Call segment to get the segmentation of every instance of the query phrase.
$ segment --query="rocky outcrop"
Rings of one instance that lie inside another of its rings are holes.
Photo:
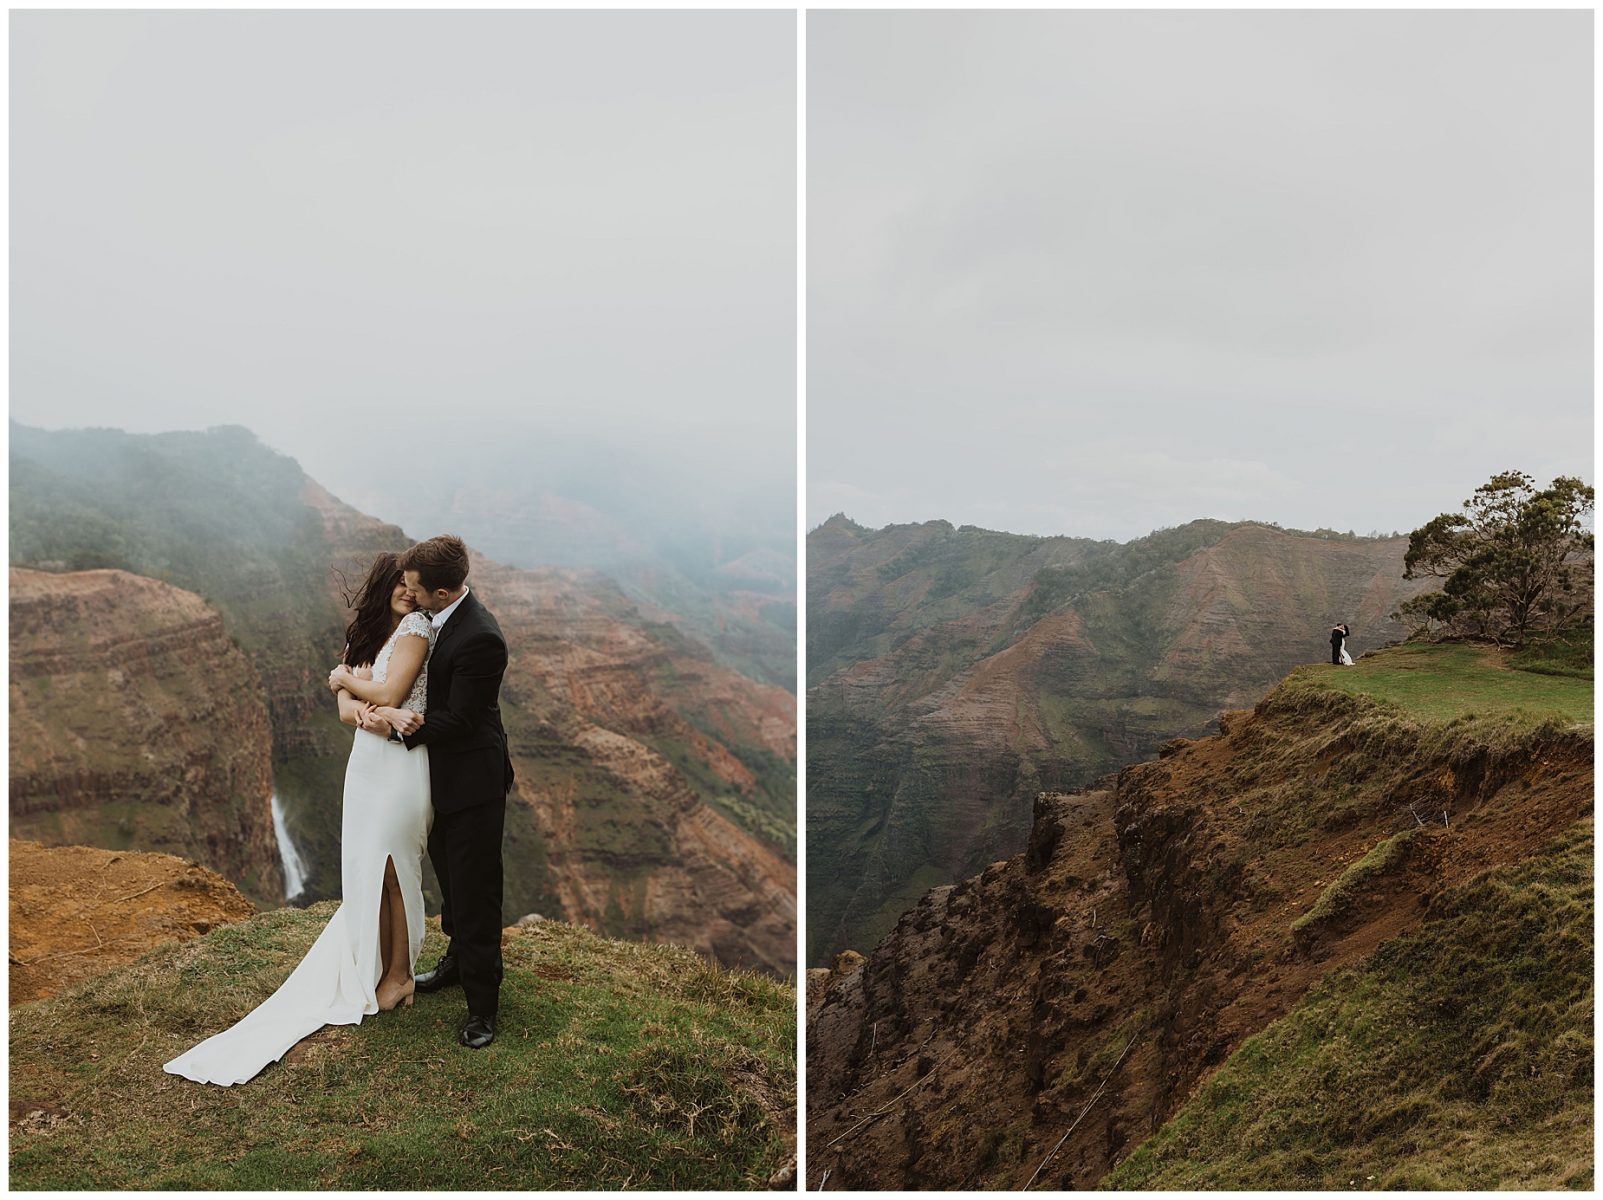
[[[1126,768],[1083,793],[1038,795],[1023,852],[962,881],[928,890],[858,968],[809,978],[808,1067],[809,1186],[887,1189],[1090,1188],[1164,1122],[1244,1040],[1287,1013],[1319,980],[1432,918],[1434,898],[1492,866],[1521,861],[1591,814],[1593,784],[1591,728],[1508,729],[1470,722],[1429,729],[1347,698],[1285,689],[1226,723],[1225,733],[1170,747],[1163,758]]]
[[[261,683],[251,662],[230,639],[219,612],[195,594],[124,571],[101,570],[56,574],[13,568],[10,573],[10,828],[13,835],[53,845],[89,845],[114,850],[136,847],[196,860],[237,883],[259,902],[282,902],[284,883],[271,812],[270,726]]]
[[[1355,629],[1352,648],[1358,654],[1404,634],[1389,612],[1422,585],[1401,580],[1406,539],[1305,534],[1262,525],[1201,521],[1122,545],[1069,538],[1026,537],[934,522],[868,531],[838,516],[808,536],[808,823],[810,859],[821,867],[809,881],[809,963],[819,963],[847,944],[873,944],[930,885],[960,879],[1021,848],[1029,832],[1031,798],[1039,792],[1081,788],[1110,771],[1149,756],[1171,737],[1206,733],[1220,709],[1248,703],[1296,665],[1328,656],[1328,627],[1341,618]]]
[[[12,839],[9,858],[9,1001],[13,1005],[53,995],[87,978],[133,961],[159,944],[192,939],[219,926],[253,916],[253,905],[225,878],[193,862],[162,854],[110,851],[80,846],[46,847],[34,842]]]

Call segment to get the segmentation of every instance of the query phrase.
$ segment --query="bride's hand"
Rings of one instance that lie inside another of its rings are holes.
[[[352,674],[354,678],[361,680],[372,680],[373,676],[371,665],[365,665],[356,669]]]
[[[376,708],[376,714],[404,735],[414,733],[424,722],[423,715],[410,710],[388,707]]]
[[[382,737],[388,738],[391,728],[391,724],[381,716],[381,710],[371,704],[362,710],[359,720],[361,728]]]
[[[342,663],[335,667],[328,676],[328,682],[331,692],[337,694],[344,685],[345,679],[350,677],[349,667]]]

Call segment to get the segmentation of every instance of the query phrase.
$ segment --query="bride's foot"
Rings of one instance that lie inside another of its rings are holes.
[[[386,1011],[401,1007],[410,1007],[413,1003],[415,992],[415,980],[409,976],[403,983],[386,979],[381,980],[376,990],[376,999],[380,1011]]]

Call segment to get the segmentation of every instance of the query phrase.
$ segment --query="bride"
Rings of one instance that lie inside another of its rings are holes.
[[[427,746],[412,749],[388,739],[390,727],[409,734],[423,724],[432,624],[428,613],[418,611],[393,552],[376,558],[354,602],[342,666],[331,677],[343,722],[356,727],[344,783],[341,842],[342,902],[299,965],[278,990],[238,1022],[163,1065],[165,1071],[197,1081],[230,1085],[246,1082],[304,1038],[327,1024],[354,1024],[379,1011],[412,1005],[413,971],[425,929],[420,865],[433,815]]]

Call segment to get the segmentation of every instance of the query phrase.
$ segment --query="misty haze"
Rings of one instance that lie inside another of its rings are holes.
[[[243,425],[341,498],[420,537],[450,531],[509,564],[597,567],[755,677],[795,687],[794,66],[791,19],[783,13],[265,12],[19,13],[14,16],[12,419],[43,428],[107,426],[139,433]]]
[[[79,1189],[757,1189],[794,1175],[796,880],[796,16],[782,11],[44,11],[11,14],[10,645],[11,1179],[20,1186]]]

